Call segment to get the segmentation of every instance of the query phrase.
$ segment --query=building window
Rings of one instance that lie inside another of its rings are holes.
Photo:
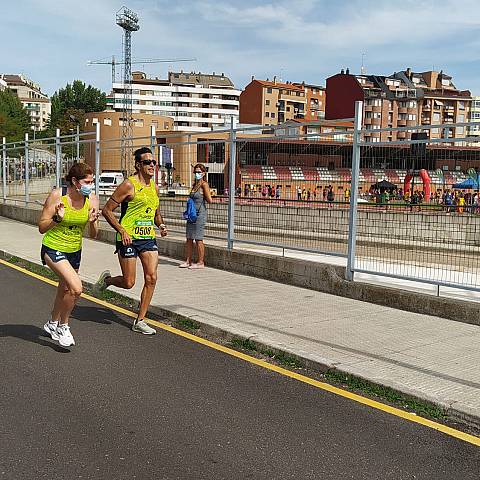
[[[272,88],[268,87],[270,88],[267,88],[267,93],[271,94],[272,92]]]
[[[275,118],[275,114],[273,111],[271,114],[271,118]]]
[[[265,118],[266,116],[267,118],[270,117],[270,113],[268,112],[266,112],[265,114]]]
[[[267,99],[265,102],[265,103],[267,106],[270,105],[270,100]]]
[[[104,118],[103,124],[107,126],[111,126],[112,124],[112,122],[110,118]]]

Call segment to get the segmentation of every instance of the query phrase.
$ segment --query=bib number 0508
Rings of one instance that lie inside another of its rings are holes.
[[[139,227],[138,226],[134,228],[134,234],[137,235],[144,236],[151,235],[151,228],[152,227],[148,226]]]

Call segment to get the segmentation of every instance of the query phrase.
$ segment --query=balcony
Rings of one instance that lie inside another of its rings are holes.
[[[399,107],[398,109],[398,113],[401,114],[406,114],[407,112],[407,108],[405,107]]]
[[[364,121],[364,125],[370,125],[372,124],[372,120],[374,119],[370,118],[365,118]]]
[[[405,119],[399,119],[397,120],[397,124],[399,127],[403,127],[407,125],[407,120]]]
[[[380,106],[373,106],[372,109],[372,111],[377,113],[381,113],[382,109],[382,107]]]
[[[365,105],[364,107],[364,111],[367,112],[372,112],[373,108],[373,106],[371,105]]]

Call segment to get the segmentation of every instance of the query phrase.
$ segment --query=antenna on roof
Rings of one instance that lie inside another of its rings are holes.
[[[365,66],[364,65],[364,59],[366,55],[365,53],[362,53],[362,62],[360,71],[361,75],[365,75],[367,73],[366,70]]]

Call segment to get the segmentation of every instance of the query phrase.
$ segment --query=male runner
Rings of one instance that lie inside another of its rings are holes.
[[[159,206],[158,188],[153,181],[156,163],[149,148],[143,147],[134,151],[135,167],[136,173],[119,185],[102,209],[102,214],[110,225],[117,231],[116,240],[116,251],[122,272],[120,276],[112,277],[109,271],[103,272],[95,286],[97,291],[101,291],[112,285],[121,288],[130,289],[134,286],[136,278],[136,260],[138,256],[142,264],[144,275],[144,285],[142,290],[139,311],[132,327],[133,331],[147,335],[154,335],[157,331],[150,327],[144,320],[153,295],[157,280],[158,252],[154,228],[154,224],[159,228],[162,237],[167,236],[167,230],[160,213]],[[113,212],[121,204],[121,215],[119,222]]]

